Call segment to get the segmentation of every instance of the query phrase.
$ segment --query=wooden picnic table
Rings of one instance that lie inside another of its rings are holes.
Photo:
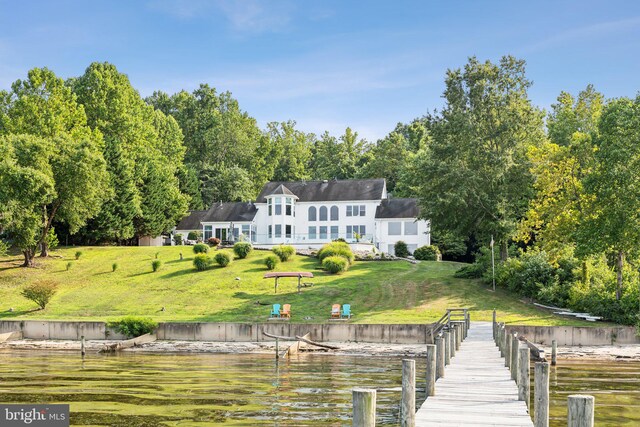
[[[282,277],[298,277],[298,294],[302,286],[301,282],[302,278],[314,278],[313,273],[309,272],[270,272],[265,274],[263,278],[266,279],[271,278],[275,278],[274,293],[277,293],[278,279]]]

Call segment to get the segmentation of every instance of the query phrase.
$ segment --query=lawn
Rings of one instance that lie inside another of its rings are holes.
[[[343,275],[330,275],[320,270],[316,259],[296,255],[291,261],[279,264],[277,271],[312,271],[314,286],[297,293],[297,279],[280,279],[278,293],[274,294],[274,279],[262,279],[266,269],[262,261],[270,252],[254,250],[245,260],[236,260],[226,268],[215,267],[203,272],[196,271],[192,266],[193,253],[191,247],[83,247],[58,249],[46,260],[38,259],[38,268],[20,268],[21,256],[0,258],[0,319],[49,319],[110,320],[126,315],[145,315],[160,321],[216,321],[259,322],[267,319],[271,303],[292,304],[292,321],[318,323],[327,321],[333,303],[351,303],[356,323],[421,323],[436,321],[447,308],[466,307],[472,309],[472,320],[491,320],[492,310],[496,308],[500,320],[510,323],[546,325],[594,325],[552,315],[520,300],[517,296],[501,290],[494,293],[478,281],[454,278],[453,273],[462,265],[448,262],[424,262],[414,265],[403,261],[357,262]],[[48,281],[57,284],[58,291],[45,310],[36,310],[38,306],[19,295],[22,286],[37,281]],[[159,271],[152,272],[151,264],[157,254],[163,264]],[[83,251],[78,261],[74,258],[77,250]],[[112,263],[118,263],[117,271],[112,272]],[[179,260],[181,251],[185,260]]]

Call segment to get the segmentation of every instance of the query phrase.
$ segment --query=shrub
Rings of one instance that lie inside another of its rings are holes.
[[[137,337],[145,334],[152,333],[157,328],[158,324],[149,318],[128,316],[116,321],[110,322],[106,325],[129,338]]]
[[[272,252],[279,257],[279,259],[283,262],[288,261],[295,253],[295,249],[293,246],[287,245],[280,245],[272,248]]]
[[[323,246],[318,252],[317,256],[321,262],[326,258],[332,256],[341,256],[347,260],[349,264],[353,264],[355,257],[350,247],[347,243],[334,241]]]
[[[265,264],[269,270],[274,270],[279,262],[280,262],[280,258],[278,256],[274,255],[270,255],[265,258]]]
[[[333,242],[337,242],[346,243],[348,242],[343,238],[336,238],[338,239],[334,239]]]
[[[405,242],[400,240],[395,243],[394,248],[395,256],[398,257],[405,258],[409,256],[410,254],[406,243]]]
[[[48,282],[41,282],[28,285],[21,291],[21,295],[26,298],[36,303],[41,308],[39,309],[44,309],[56,292],[56,285],[52,283]]]
[[[232,258],[230,254],[228,252],[224,251],[219,251],[221,252],[217,252],[214,258],[216,263],[222,267],[224,267],[228,266],[231,262]]]
[[[157,260],[152,261],[152,268],[153,272],[154,272],[158,271],[162,264],[162,262],[161,261],[156,259]]]
[[[52,250],[57,248],[59,244],[59,241],[56,233],[54,227],[51,227],[47,233],[46,237],[45,238],[45,242],[48,248]]]
[[[323,268],[332,274],[335,274],[343,272],[347,270],[349,266],[349,263],[347,259],[341,256],[330,256],[323,259],[322,264]]]
[[[158,259],[160,252],[156,252],[155,255],[155,259]]]
[[[81,256],[84,253],[81,251],[76,251],[75,254],[75,259],[78,260]]]
[[[205,244],[201,243],[199,243],[193,246],[193,252],[197,254],[208,253],[209,249],[209,246]]]
[[[195,241],[199,241],[201,236],[201,233],[198,231],[190,231],[188,234],[187,239],[190,240]]]
[[[174,235],[174,241],[177,246],[182,245],[183,243],[182,235],[181,234],[178,234]]]
[[[72,262],[70,260],[68,263],[67,261],[66,267],[66,271],[69,271],[70,270],[72,266]]]
[[[9,244],[6,242],[2,240],[0,240],[0,256],[6,256],[8,253],[9,248]]]
[[[440,252],[437,246],[433,245],[426,245],[416,249],[413,254],[413,255],[416,260],[437,261],[440,255]]]
[[[220,243],[221,242],[219,238],[214,237],[210,237],[207,241],[208,245],[212,247],[217,247]]]
[[[194,256],[193,263],[194,267],[199,271],[203,271],[207,269],[210,265],[211,264],[211,260],[207,255],[203,253],[200,253]]]
[[[118,263],[113,263],[112,266],[112,272],[115,272],[116,271],[118,267]]]
[[[242,259],[246,258],[253,248],[252,245],[248,242],[239,242],[234,245],[233,250],[236,255],[238,258]]]

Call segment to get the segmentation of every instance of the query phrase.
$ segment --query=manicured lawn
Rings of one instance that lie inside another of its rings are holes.
[[[160,321],[226,321],[249,322],[266,320],[272,303],[291,304],[293,322],[326,322],[333,303],[351,303],[356,323],[423,323],[437,320],[447,308],[467,307],[473,310],[472,320],[491,320],[492,309],[497,308],[499,319],[511,323],[549,325],[594,325],[552,315],[523,302],[519,298],[504,291],[492,292],[478,281],[454,278],[453,274],[461,264],[445,262],[425,262],[415,265],[404,262],[358,262],[344,275],[329,275],[320,270],[316,259],[299,256],[288,262],[279,264],[277,271],[310,271],[314,273],[314,286],[296,294],[297,279],[281,279],[278,293],[274,294],[274,280],[261,278],[266,271],[262,260],[271,252],[253,251],[245,260],[236,260],[227,268],[214,267],[204,272],[195,271],[192,264],[193,253],[191,247],[83,247],[58,249],[48,260],[38,260],[38,268],[28,269],[19,267],[22,259],[18,256],[0,258],[0,319],[50,319],[109,320],[125,315],[145,315]],[[38,311],[36,305],[20,296],[22,286],[35,281],[49,281],[58,284],[58,292],[45,310]],[[163,264],[159,271],[152,272],[151,264],[157,254]],[[78,261],[74,255],[77,250],[84,252]],[[118,262],[118,269],[112,273],[113,262]],[[68,262],[72,263],[70,270],[65,270]],[[181,251],[185,260],[178,259]]]

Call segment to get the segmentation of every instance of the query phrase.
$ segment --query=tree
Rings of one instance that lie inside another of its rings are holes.
[[[588,204],[577,232],[577,251],[579,255],[607,252],[615,253],[617,278],[616,299],[620,300],[623,290],[623,273],[625,260],[638,258],[637,242],[640,238],[640,98],[633,99],[621,98],[611,102],[605,107],[598,127],[599,135],[595,140],[594,166],[583,179],[584,190]]]
[[[311,164],[312,174],[315,179],[350,179],[355,178],[357,173],[363,162],[363,154],[367,144],[366,140],[358,139],[358,133],[351,130],[351,128],[347,128],[342,136],[338,139],[325,132],[314,144]]]
[[[206,169],[202,171],[200,179],[203,184],[203,199],[207,207],[215,202],[240,201],[247,201],[252,200],[255,196],[254,187],[248,172],[238,166],[227,167],[223,165],[214,170]]]
[[[55,221],[67,224],[71,233],[75,233],[90,218],[99,211],[106,190],[107,180],[104,159],[102,155],[102,137],[100,133],[91,130],[87,124],[84,109],[77,102],[76,97],[60,78],[49,70],[36,68],[28,72],[28,80],[19,80],[13,84],[2,126],[5,132],[15,134],[35,134],[45,139],[16,138],[11,140],[22,164],[29,164],[31,154],[34,150],[41,154],[42,169],[54,183],[54,196],[40,211],[43,222],[38,240],[41,250],[41,256],[48,256],[47,236]]]
[[[460,236],[476,235],[480,241],[488,241],[492,235],[500,244],[501,259],[506,259],[508,243],[514,235],[518,220],[523,216],[532,195],[532,177],[526,153],[530,147],[539,145],[544,139],[542,113],[532,106],[527,94],[531,82],[525,78],[525,61],[508,56],[501,58],[499,65],[489,62],[481,63],[473,56],[462,70],[448,70],[444,95],[446,103],[442,112],[429,118],[431,140],[428,147],[429,154],[422,157],[421,174],[418,186],[422,217],[431,219],[433,228]]]
[[[407,161],[411,153],[408,148],[408,142],[402,133],[394,131],[379,141],[370,150],[370,158],[357,175],[361,178],[385,178],[387,183],[387,190],[393,192],[406,165],[411,163]]]
[[[267,124],[267,133],[274,150],[273,154],[275,157],[271,160],[276,165],[271,179],[275,181],[293,181],[310,179],[309,163],[311,159],[311,148],[315,141],[315,135],[305,133],[299,130],[295,129],[295,121],[281,122],[283,123],[272,122]]]

